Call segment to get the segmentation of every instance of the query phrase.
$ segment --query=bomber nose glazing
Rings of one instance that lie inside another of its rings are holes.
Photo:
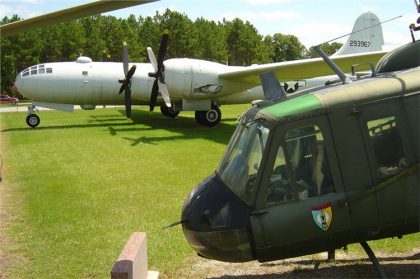
[[[252,209],[237,197],[227,188],[217,174],[213,174],[201,183],[190,195],[184,205],[182,213],[182,220],[186,220],[182,224],[184,234],[187,240],[200,256],[217,260],[232,262],[238,262],[249,261],[254,259],[251,247],[251,237],[250,213]]]

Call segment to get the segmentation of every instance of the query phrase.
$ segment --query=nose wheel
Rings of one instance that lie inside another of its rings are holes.
[[[34,114],[30,114],[26,117],[26,121],[27,125],[33,128],[37,127],[40,123],[40,119],[38,115]]]
[[[39,110],[34,106],[36,105],[32,104],[29,106],[28,107],[28,114],[26,118],[26,122],[29,127],[33,128],[37,127],[40,123],[40,117],[34,113]]]

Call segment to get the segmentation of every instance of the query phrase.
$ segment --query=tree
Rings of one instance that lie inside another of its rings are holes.
[[[102,61],[102,54],[104,50],[106,53],[106,48],[105,43],[101,35],[100,24],[101,19],[101,15],[96,16],[87,17],[80,20],[79,23],[83,26],[86,37],[85,43],[83,47],[83,55],[90,57],[94,61]]]
[[[11,87],[13,86],[16,75],[22,70],[31,65],[40,63],[40,55],[42,46],[39,34],[39,29],[29,32],[1,39],[1,90],[6,92],[11,93]],[[10,18],[6,17],[1,20],[0,24],[4,24],[16,21],[21,19],[16,15],[14,15]]]
[[[79,20],[74,21],[70,21],[63,23],[57,25],[59,30],[58,32],[60,37],[61,51],[61,61],[74,61],[79,55],[83,54],[83,47],[86,41],[86,36],[85,31],[82,25]]]
[[[110,57],[110,61],[118,62],[122,60],[121,56],[122,46],[124,39],[124,32],[122,26],[122,20],[118,19],[113,16],[102,16],[98,18],[98,22],[100,33],[100,35],[103,40],[104,47]]]
[[[306,49],[304,45],[302,45],[297,37],[293,35],[286,35],[279,33],[275,33],[272,39],[271,46],[272,51],[271,58],[272,62],[278,62],[295,60],[304,58]]]
[[[332,43],[324,43],[321,45],[321,49],[328,55],[331,55],[338,51],[342,46],[343,45],[342,43],[334,42]],[[311,47],[310,47],[306,55],[306,57],[311,58],[319,57],[318,53],[315,50],[313,46]]]
[[[224,21],[227,31],[227,42],[229,54],[229,65],[239,65],[241,66],[250,65],[253,63],[258,63],[256,52],[257,49],[261,43],[262,37],[258,32],[254,26],[248,22],[244,23],[241,19],[234,19],[232,22]]]
[[[193,27],[193,22],[184,14],[166,9],[165,13],[161,16],[157,14],[159,21],[161,30],[168,29],[170,32],[170,36],[168,49],[167,54],[168,57],[197,57],[196,52],[197,46],[195,30]]]
[[[148,17],[144,18],[139,16],[139,28],[137,32],[137,36],[139,41],[141,42],[144,47],[143,51],[143,55],[145,58],[143,62],[148,62],[147,54],[146,49],[147,47],[151,47],[155,52],[158,51],[160,43],[161,33],[160,25],[157,16],[153,17]]]
[[[228,52],[226,40],[226,34],[225,29],[222,24],[207,20],[203,18],[199,18],[194,22],[194,26],[196,37],[196,52],[197,58],[213,61],[221,63],[226,63],[228,58]]]

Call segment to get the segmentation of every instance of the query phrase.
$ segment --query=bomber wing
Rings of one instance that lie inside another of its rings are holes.
[[[0,33],[2,37],[10,36],[36,28],[54,24],[101,13],[143,4],[160,0],[98,0],[92,2],[42,15],[14,22],[0,26]]]
[[[247,67],[236,67],[231,71],[219,75],[219,78],[229,81],[236,82],[245,83],[249,86],[255,86],[260,85],[260,74],[271,71],[275,73],[279,80],[284,81],[298,80],[335,74],[330,67],[320,58],[314,58],[310,59],[306,59],[291,61],[251,66]],[[373,52],[358,54],[345,55],[333,58],[333,61],[345,72],[351,72],[351,66],[357,64],[363,64],[369,62],[376,64],[382,56],[384,56],[387,52],[380,51],[382,52]],[[356,68],[359,70],[366,70],[370,69],[367,64],[366,67]]]

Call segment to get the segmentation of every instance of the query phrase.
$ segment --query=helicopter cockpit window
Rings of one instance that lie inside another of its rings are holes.
[[[299,198],[301,199],[305,199],[322,195],[334,192],[335,189],[326,153],[324,139],[321,131],[318,126],[309,126],[288,131],[286,135],[286,143],[289,159],[295,180]]]
[[[367,124],[370,140],[372,147],[379,174],[382,177],[396,174],[406,167],[407,167],[406,157],[404,156],[400,134],[397,128],[396,118],[392,116],[392,117],[383,118],[370,121],[367,122]]]
[[[228,149],[228,151],[217,170],[221,178],[228,187],[244,201],[251,204],[256,194],[255,182],[260,165],[263,153],[267,140],[269,129],[256,122],[248,122],[240,125],[237,132]]]

